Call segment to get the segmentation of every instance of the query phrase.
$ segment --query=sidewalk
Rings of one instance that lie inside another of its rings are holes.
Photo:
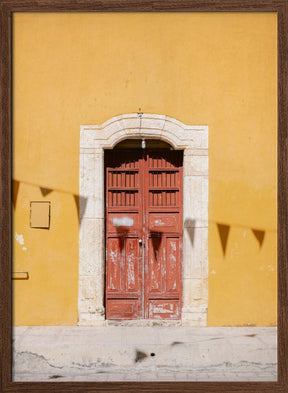
[[[252,327],[197,328],[179,327],[135,327],[111,326],[105,327],[48,326],[44,327],[14,327],[13,350],[14,356],[13,381],[277,381],[277,329],[273,327],[258,328]]]

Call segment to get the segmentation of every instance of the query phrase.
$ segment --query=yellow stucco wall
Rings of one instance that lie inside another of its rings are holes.
[[[99,124],[116,115],[135,112],[141,107],[143,112],[169,115],[187,124],[209,126],[209,295],[208,322],[209,326],[234,325],[276,325],[277,202],[276,198],[277,176],[277,15],[266,13],[182,13],[174,14],[46,13],[20,13],[14,15],[13,43],[14,47],[13,122],[14,178],[20,181],[16,208],[14,212],[14,234],[23,235],[24,245],[14,240],[14,270],[29,270],[29,280],[14,280],[14,321],[15,325],[77,324],[78,272],[78,215],[73,194],[78,194],[79,170],[79,130],[81,124]],[[33,201],[51,200],[51,230],[31,229],[29,225],[29,204]],[[222,251],[216,222],[231,225],[225,258]],[[261,248],[250,228],[265,230],[264,241]],[[55,189],[49,194],[43,197],[38,186]]]

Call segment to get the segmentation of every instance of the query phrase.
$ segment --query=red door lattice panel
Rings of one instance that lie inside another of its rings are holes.
[[[182,200],[183,152],[166,149],[120,149],[105,152],[106,191],[106,319],[180,319],[182,300]]]

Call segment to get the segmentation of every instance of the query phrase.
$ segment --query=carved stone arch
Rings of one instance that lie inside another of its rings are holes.
[[[104,149],[113,149],[119,142],[127,139],[155,139],[162,140],[168,143],[175,149],[184,150],[183,168],[184,172],[183,183],[183,304],[181,325],[186,326],[205,326],[207,322],[208,292],[208,126],[196,126],[186,125],[178,120],[164,115],[131,113],[114,117],[100,125],[82,125],[80,132],[80,174],[79,189],[80,199],[79,220],[80,224],[79,233],[79,288],[78,309],[79,325],[105,325],[104,292],[105,259],[104,208]],[[160,325],[166,321],[159,321]]]

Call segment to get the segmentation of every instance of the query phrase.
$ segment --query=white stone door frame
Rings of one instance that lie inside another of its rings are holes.
[[[79,233],[79,280],[78,321],[79,325],[105,325],[104,293],[105,263],[105,216],[104,203],[105,199],[104,184],[104,149],[111,149],[120,142],[126,139],[155,139],[167,142],[176,150],[183,150],[183,276],[183,304],[181,325],[186,326],[207,326],[208,290],[208,126],[194,126],[186,125],[175,119],[164,115],[131,113],[118,116],[112,118],[101,125],[82,125],[80,132],[80,199],[79,220],[80,224]]]

